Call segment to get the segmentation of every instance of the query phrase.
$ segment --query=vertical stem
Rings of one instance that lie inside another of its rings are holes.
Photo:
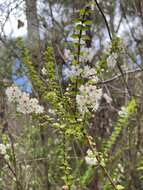
[[[83,15],[81,20],[81,24],[82,24],[81,28],[79,32],[78,44],[77,51],[77,58],[76,56],[77,60],[77,65],[81,64],[80,63],[80,59],[81,49],[81,43],[83,28],[83,24],[85,20],[86,15],[88,8],[89,7],[86,7]],[[78,83],[78,77],[76,78],[75,87],[75,109],[74,107],[75,111],[75,117],[77,120],[76,116],[77,106],[76,102],[76,98]]]
[[[96,159],[100,167],[104,172],[106,176],[111,184],[114,190],[118,190],[111,177],[108,172],[104,166],[100,164],[100,160],[99,155],[96,155]],[[94,148],[90,139],[88,135],[86,134],[84,134],[86,138],[90,148],[94,154],[94,151],[95,153]]]
[[[12,157],[13,160],[12,161],[14,169],[12,168],[8,162],[5,163],[9,166],[8,167],[14,176],[16,180],[16,186],[17,190],[22,190],[23,189],[22,185],[19,180],[18,178],[17,163],[16,158],[14,145],[13,138],[8,129],[8,135],[11,143]]]
[[[64,158],[63,163],[64,167],[64,171],[66,178],[66,182],[67,184],[66,185],[68,186],[68,190],[71,190],[71,185],[68,183],[69,181],[68,171],[67,164],[68,163],[67,160],[66,156],[67,158],[66,149],[66,136],[64,130],[63,132],[63,160]]]
[[[44,175],[46,180],[45,184],[46,182],[46,190],[50,190],[50,186],[48,174],[48,168],[49,170],[48,165],[48,164],[46,159],[43,160],[44,170]],[[42,153],[44,155],[42,155],[44,159],[46,155],[45,150],[45,146],[46,146],[45,142],[45,138],[44,131],[42,126],[40,126],[40,133],[42,148]]]

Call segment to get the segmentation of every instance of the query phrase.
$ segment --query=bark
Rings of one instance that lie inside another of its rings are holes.
[[[38,73],[40,74],[40,69],[42,62],[42,55],[40,41],[39,27],[39,23],[37,13],[37,0],[25,0],[26,6],[27,27],[28,31],[28,48],[31,55],[31,58],[33,65]],[[44,171],[43,184],[45,190],[50,190],[50,186],[48,174],[48,164],[47,160],[46,160],[42,162],[44,167]],[[42,154],[43,158],[47,156],[45,151],[46,145],[46,135],[45,131],[41,128],[40,130],[41,144],[43,150]]]
[[[28,38],[28,46],[31,56],[32,60],[34,63],[34,64],[38,65],[38,61],[40,61],[40,42],[39,27],[39,23],[37,13],[37,0],[25,0],[26,6],[26,12],[27,22]]]

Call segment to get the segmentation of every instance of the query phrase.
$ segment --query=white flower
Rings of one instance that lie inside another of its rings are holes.
[[[85,65],[87,66],[84,66],[83,76],[84,78],[88,78],[88,77],[92,78],[92,76],[96,75],[96,70],[95,69],[90,67],[91,66]]]
[[[65,67],[64,74],[67,78],[70,77],[75,77],[80,76],[80,75],[82,72],[82,70],[79,65],[72,65],[71,68],[66,68]]]
[[[118,111],[118,114],[119,116],[124,115],[124,116],[129,114],[128,113],[126,110],[126,107],[123,106],[123,108],[122,106],[120,111]]]
[[[69,49],[64,49],[64,56],[67,61],[71,61],[75,58],[74,57]]]
[[[80,57],[80,62],[89,62],[87,61],[91,62],[95,54],[95,48],[87,48],[83,46],[84,47],[81,47],[82,56],[81,54]]]
[[[97,164],[97,162],[95,158],[92,158],[87,156],[86,155],[85,160],[87,164],[92,166]]]
[[[71,70],[74,76],[80,76],[80,75],[82,72],[82,68],[80,68],[80,65],[72,65],[71,68]]]
[[[35,98],[31,98],[30,100],[30,104],[33,109],[37,106],[38,102],[39,101]]]
[[[80,21],[78,22],[77,23],[76,21],[75,26],[80,25],[86,26],[85,25],[85,24]]]
[[[90,78],[90,82],[94,84],[98,82],[99,80],[97,76],[93,76],[91,77]]]
[[[91,68],[90,66],[86,65],[85,67],[84,65],[83,71],[83,75],[82,73],[83,78],[85,78],[89,79],[91,83],[97,83],[98,81],[97,73],[95,69],[96,68]]]
[[[44,66],[42,69],[42,74],[45,75],[47,74],[46,68]]]
[[[98,108],[100,104],[100,100],[102,96],[102,89],[97,89],[97,87],[92,85],[87,84],[85,85],[81,85],[79,89],[80,92],[81,93],[76,96],[76,101],[78,105],[78,108],[82,115],[83,114],[84,116],[84,113],[89,111],[89,109],[93,109],[91,110],[96,111]]]
[[[7,150],[10,149],[11,145],[10,144],[6,144],[6,145],[1,143],[0,146],[0,154],[3,155],[4,159],[8,161],[10,157],[9,156],[7,153]]]
[[[23,114],[34,113],[38,114],[43,113],[44,109],[43,107],[38,104],[38,100],[35,98],[30,98],[32,99],[28,98],[23,98],[19,103],[17,109],[17,111],[23,113]]]
[[[118,54],[116,53],[112,53],[107,59],[107,63],[108,67],[113,68],[114,68],[117,62]]]
[[[6,149],[7,149],[6,145],[2,144],[0,144],[0,154],[5,155],[7,153]]]
[[[73,71],[69,68],[65,68],[63,72],[66,78],[68,78],[74,75]]]
[[[38,100],[36,98],[31,98],[29,103],[30,104],[29,107],[31,107],[31,112],[35,112],[35,113],[42,113],[43,112],[43,108],[41,106],[38,105]],[[42,109],[42,110],[41,110]],[[41,111],[40,110],[41,110]]]
[[[40,114],[44,112],[44,108],[42,106],[38,105],[37,104],[35,112],[36,114]]]
[[[79,112],[82,114],[83,114],[89,111],[86,105],[87,105],[87,99],[82,95],[77,95],[76,97],[76,101],[78,105]]]
[[[14,102],[21,97],[22,93],[20,89],[16,86],[13,85],[13,86],[7,88],[5,94],[6,92],[7,97],[9,102]]]
[[[95,155],[89,148],[87,151],[87,156],[85,158],[86,163],[91,166],[97,165],[97,163],[98,163]]]
[[[48,112],[53,115],[55,115],[55,111],[53,109],[49,109]]]
[[[118,167],[120,169],[121,173],[124,173],[124,168],[119,162]]]
[[[71,77],[75,77],[82,76],[83,78],[90,79],[90,81],[94,82],[95,84],[98,80],[98,77],[96,76],[97,72],[96,72],[95,68],[91,68],[91,67],[87,65],[82,68],[81,67],[80,65],[73,65],[69,68],[65,68],[64,70],[64,74],[67,78],[69,77],[73,78]]]
[[[18,102],[17,100],[17,111],[24,114],[27,113],[31,113],[30,109],[31,111],[31,107],[29,107],[30,98],[28,93],[23,92],[21,98],[20,98]]]
[[[6,154],[5,156],[4,154],[4,159],[8,161],[10,158],[8,154]]]
[[[30,98],[28,93],[24,92],[21,91],[18,87],[12,86],[13,87],[9,87],[6,91],[6,94],[8,98],[8,101],[11,102],[15,102],[17,105],[17,112],[19,112],[25,114],[35,113],[38,114],[43,113],[44,109],[41,105],[40,107],[38,100],[35,98]]]

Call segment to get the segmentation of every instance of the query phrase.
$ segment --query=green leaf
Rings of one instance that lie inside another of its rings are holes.
[[[119,190],[121,190],[125,189],[122,185],[118,185],[115,187]]]
[[[88,20],[84,21],[84,24],[88,25],[92,25],[93,23],[93,21],[91,20]]]

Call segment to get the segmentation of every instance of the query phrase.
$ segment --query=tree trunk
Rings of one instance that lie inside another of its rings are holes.
[[[28,31],[28,47],[33,65],[34,66],[36,71],[40,74],[40,69],[42,62],[42,55],[41,50],[39,28],[39,23],[37,13],[37,0],[25,0],[26,6],[27,27]],[[50,190],[50,185],[48,175],[48,164],[47,160],[46,160],[42,162],[44,167],[43,175],[43,186],[45,190]],[[40,130],[41,144],[43,150],[42,155],[43,157],[47,157],[45,150],[46,146],[46,135],[44,129],[41,128]]]
[[[40,60],[40,42],[39,27],[39,23],[37,13],[37,0],[25,0],[26,6],[26,12],[27,22],[28,38],[28,48],[30,52],[33,63],[37,65],[34,66],[37,66],[37,68]]]

